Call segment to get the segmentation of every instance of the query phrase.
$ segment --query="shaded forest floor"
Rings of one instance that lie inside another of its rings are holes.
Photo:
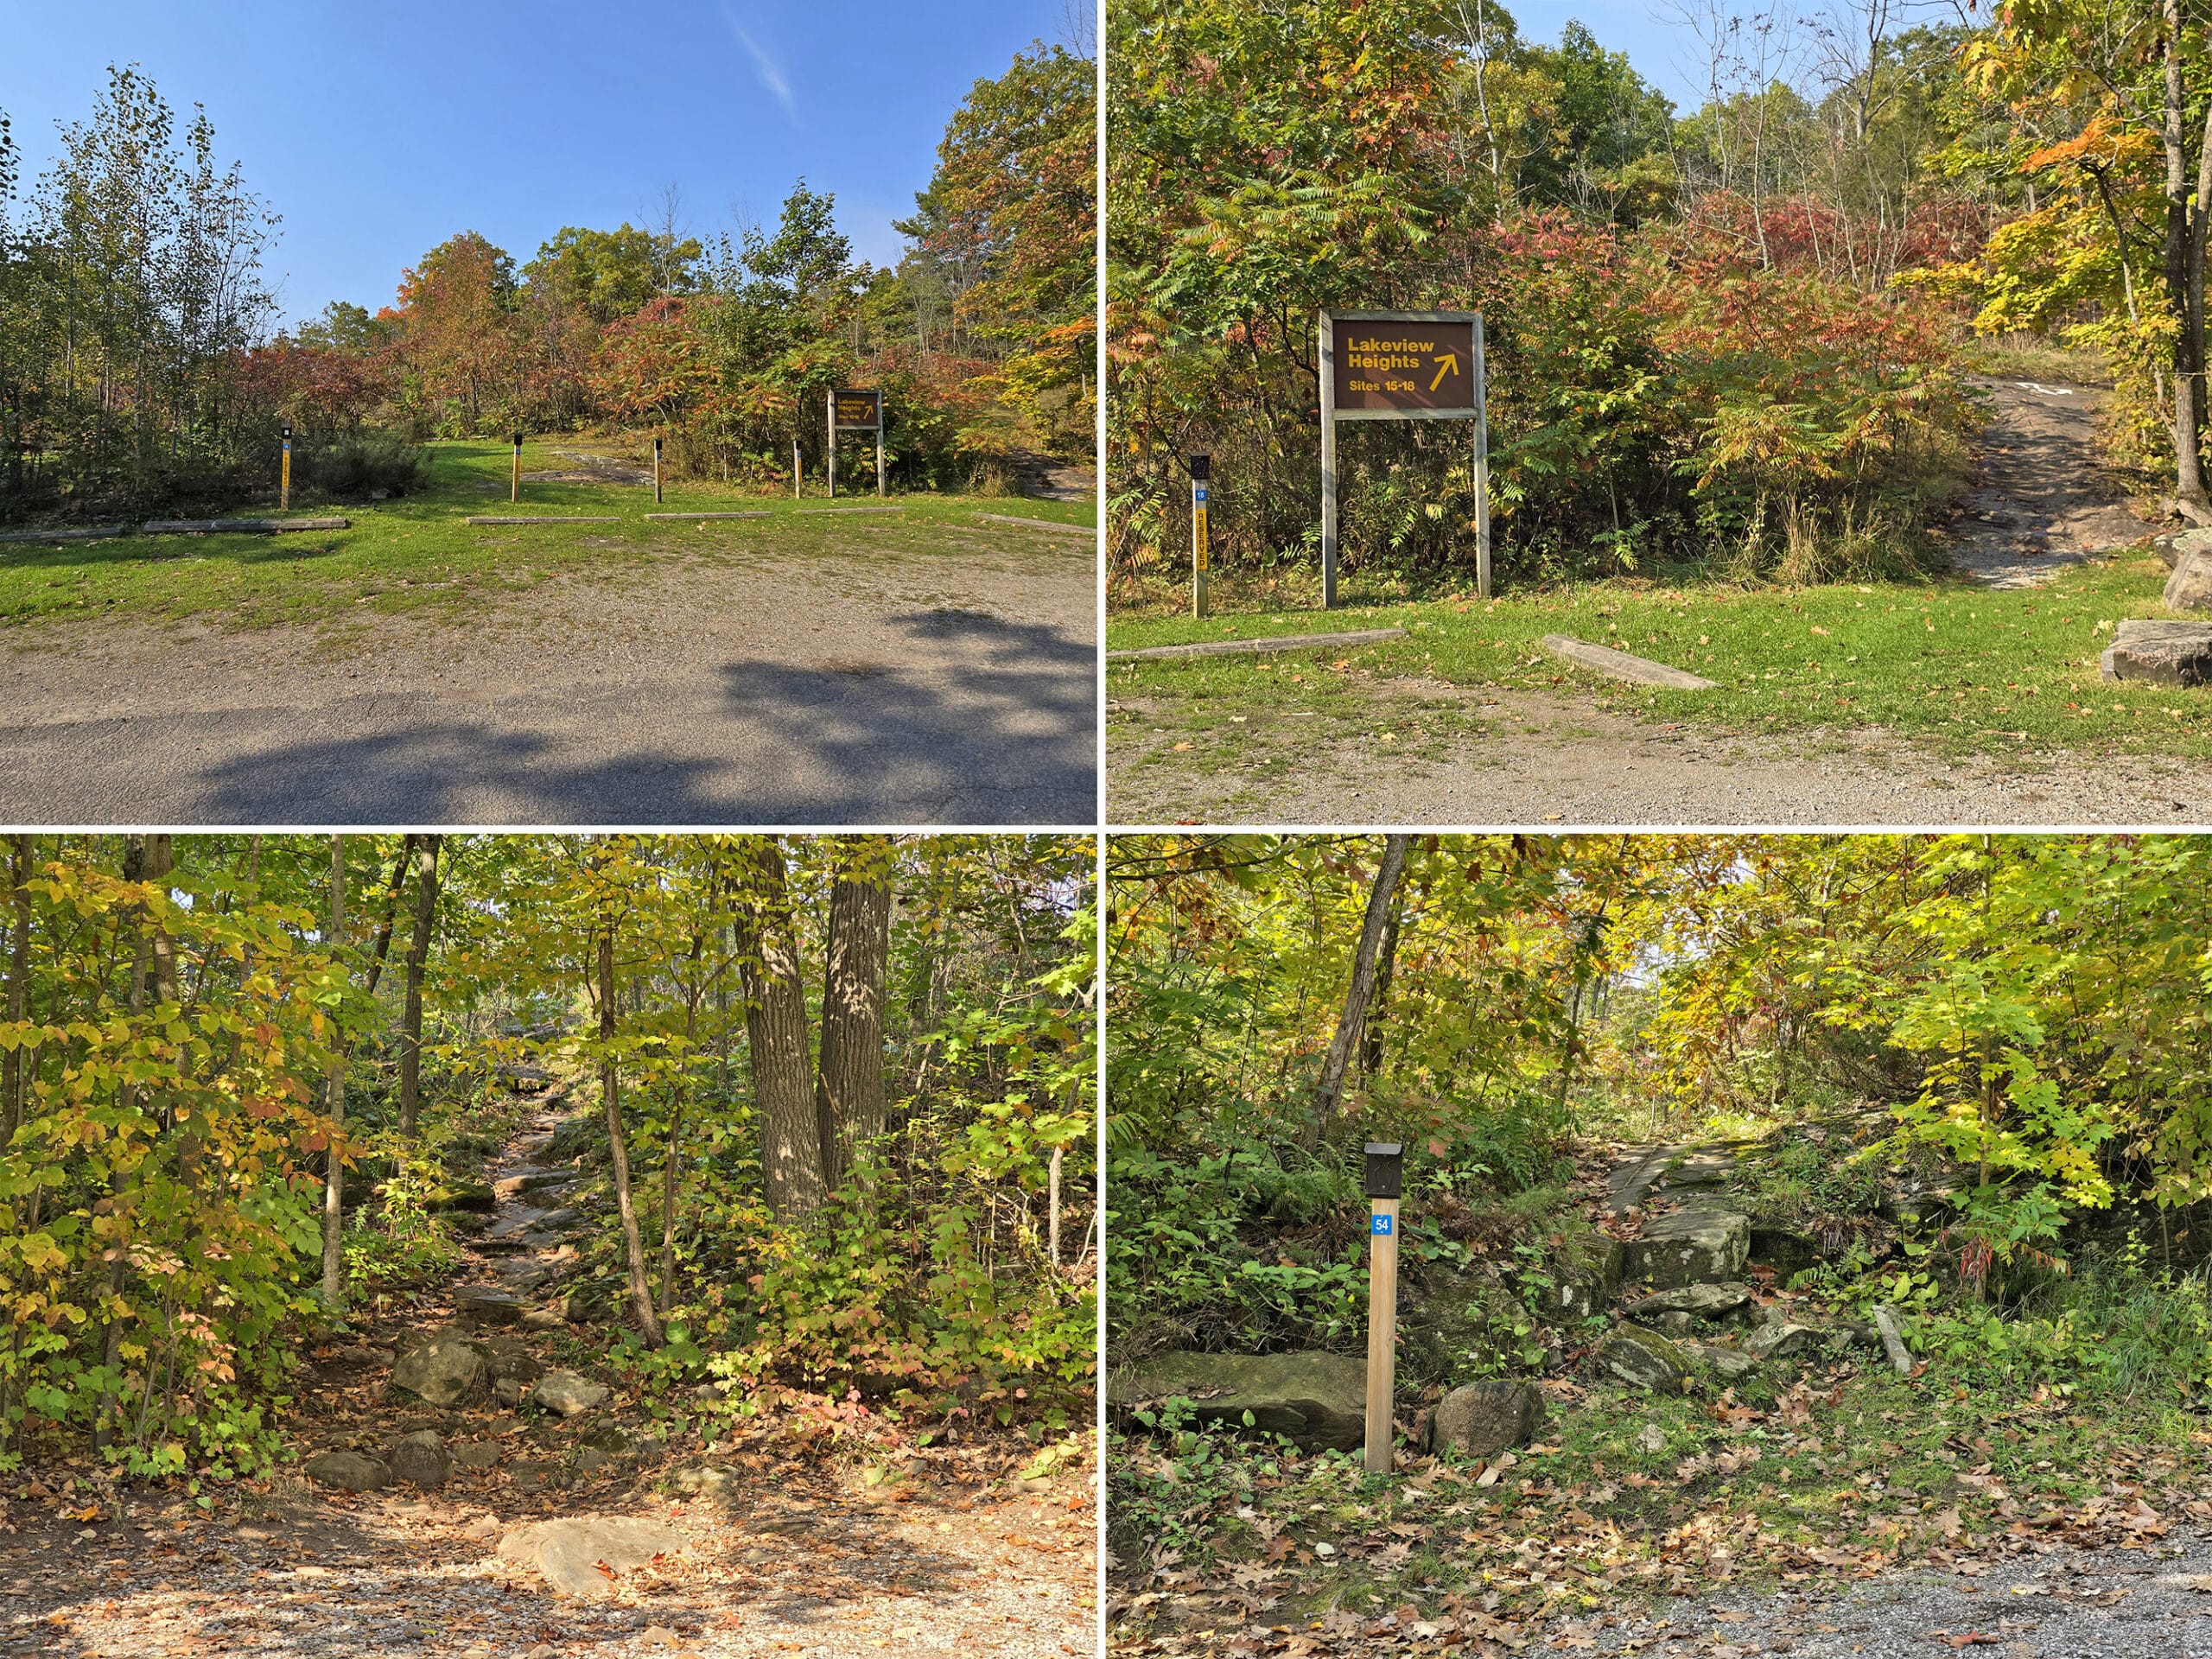
[[[1243,819],[1289,824],[1365,822],[1760,823],[2171,823],[2212,812],[2212,708],[2204,693],[2101,683],[2095,658],[2120,618],[2161,614],[2162,562],[2133,549],[2151,534],[2095,459],[2096,389],[1991,378],[1977,382],[1990,403],[1972,491],[1958,505],[1945,542],[1956,574],[1940,581],[1749,590],[1630,578],[1476,603],[1461,595],[1414,604],[1363,604],[1333,613],[1276,608],[1213,618],[1117,615],[1109,630],[1114,648],[1400,625],[1405,640],[1340,651],[1109,664],[1109,818],[1126,823]],[[1565,666],[1540,645],[1554,632],[1637,652],[1721,682],[1713,691],[1669,691],[1614,684]]]
[[[305,1464],[318,1453],[347,1451],[386,1459],[401,1435],[433,1432],[452,1459],[442,1482],[351,1491],[287,1471],[192,1495],[118,1484],[86,1466],[35,1468],[0,1491],[0,1581],[9,1585],[0,1653],[143,1658],[213,1653],[270,1656],[662,1654],[920,1654],[969,1650],[1051,1659],[1093,1651],[1096,1630],[1094,1472],[1086,1457],[1024,1479],[1038,1447],[1013,1434],[969,1435],[956,1446],[832,1440],[819,1414],[785,1411],[740,1419],[652,1396],[604,1357],[603,1335],[547,1313],[603,1323],[563,1288],[578,1268],[576,1211],[559,1202],[572,1180],[544,1155],[563,1127],[557,1087],[525,1105],[520,1128],[486,1162],[496,1197],[445,1289],[356,1317],[347,1337],[311,1349],[288,1429]],[[671,1547],[638,1566],[601,1571],[581,1598],[556,1589],[537,1566],[511,1557],[522,1527],[607,1517],[640,1518],[666,1529]],[[492,1353],[483,1382],[444,1408],[387,1392],[395,1362],[439,1333],[470,1336]],[[534,1394],[556,1370],[607,1392],[598,1403],[567,1414],[539,1408]]]

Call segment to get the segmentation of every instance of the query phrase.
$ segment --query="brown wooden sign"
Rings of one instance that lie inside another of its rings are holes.
[[[1472,429],[1472,472],[1476,505],[1477,592],[1487,599],[1491,591],[1491,553],[1483,320],[1479,313],[1332,312],[1325,308],[1317,314],[1321,441],[1321,507],[1322,603],[1325,609],[1335,606],[1338,531],[1337,428],[1340,421],[1469,420]]]
[[[840,429],[875,429],[880,423],[880,391],[838,389],[832,393],[832,404],[836,423]]]
[[[1341,416],[1406,410],[1472,410],[1477,407],[1474,327],[1471,320],[1406,321],[1339,318],[1336,326],[1334,409]]]

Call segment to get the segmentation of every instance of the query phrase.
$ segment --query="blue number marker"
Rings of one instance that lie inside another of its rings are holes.
[[[1377,1213],[1371,1216],[1371,1233],[1376,1236],[1389,1236],[1392,1234],[1394,1217],[1388,1214]]]

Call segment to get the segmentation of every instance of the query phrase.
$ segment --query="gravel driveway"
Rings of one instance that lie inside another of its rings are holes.
[[[2024,753],[2002,759],[1947,760],[1892,733],[1840,730],[1821,738],[1747,737],[1689,725],[1651,723],[1599,709],[1592,695],[1563,696],[1409,680],[1383,683],[1373,695],[1405,706],[1478,707],[1487,729],[1440,756],[1380,753],[1357,719],[1302,721],[1255,708],[1241,763],[1205,772],[1172,749],[1178,731],[1142,699],[1118,694],[1109,703],[1109,814],[1116,823],[1248,822],[1291,826],[1344,823],[1580,824],[1741,827],[1775,824],[2012,825],[2016,824],[2173,825],[2212,822],[2212,766],[2156,757]]]
[[[590,582],[555,581],[457,620],[360,611],[359,624],[240,631],[210,622],[40,622],[0,636],[0,817],[12,823],[543,824],[1089,824],[1096,819],[1096,582],[1091,550],[1075,539],[962,530],[972,550],[927,556],[868,550],[861,531],[836,559],[798,563],[767,554],[687,556]]]
[[[1931,1569],[1887,1573],[1829,1595],[1771,1594],[1762,1598],[1713,1598],[1643,1617],[1617,1616],[1610,1624],[1580,1626],[1577,1650],[1598,1654],[1707,1655],[1790,1654],[1794,1659],[1923,1659],[1953,1652],[2009,1659],[2212,1659],[2212,1544],[2202,1539],[2148,1551],[2059,1549],[1994,1563],[1984,1575],[1971,1578]]]

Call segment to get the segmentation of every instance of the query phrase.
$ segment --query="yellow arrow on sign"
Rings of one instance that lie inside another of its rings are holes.
[[[1439,358],[1440,366],[1438,374],[1432,382],[1430,389],[1432,392],[1438,389],[1441,381],[1446,375],[1459,372],[1459,365],[1456,354],[1448,353]]]

